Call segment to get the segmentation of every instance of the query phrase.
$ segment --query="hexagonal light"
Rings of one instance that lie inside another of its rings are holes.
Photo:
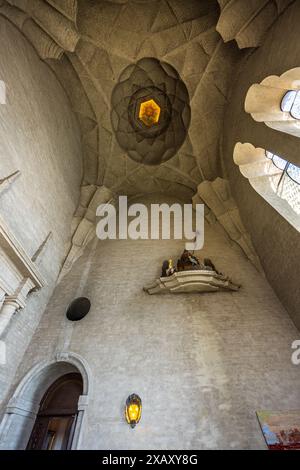
[[[149,127],[153,125],[158,123],[160,115],[161,109],[159,105],[152,99],[149,100],[141,103],[140,105],[139,114],[139,118],[145,125]]]

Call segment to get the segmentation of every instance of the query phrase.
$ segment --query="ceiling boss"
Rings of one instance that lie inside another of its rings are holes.
[[[145,165],[159,165],[174,157],[185,141],[189,127],[191,114],[189,94],[186,86],[173,66],[152,57],[141,58],[137,63],[131,64],[123,70],[112,92],[111,101],[112,106],[111,115],[111,120],[117,141],[120,146],[132,160]]]
[[[145,125],[149,127],[153,125],[158,123],[160,116],[161,108],[153,99],[140,103],[139,118]]]

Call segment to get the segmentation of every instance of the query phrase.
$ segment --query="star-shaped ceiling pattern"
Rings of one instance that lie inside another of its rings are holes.
[[[65,264],[68,270],[95,231],[95,212],[98,204],[113,199],[119,194],[134,196],[156,192],[177,196],[189,202],[202,180],[213,180],[221,174],[220,154],[223,118],[236,62],[242,55],[238,48],[259,46],[266,32],[285,8],[295,0],[258,0],[252,3],[240,0],[27,0],[0,0],[0,14],[13,23],[34,47],[39,55],[52,69],[68,95],[79,121],[82,135],[83,157],[83,176],[79,206],[74,216],[72,230],[72,245]],[[119,144],[111,120],[113,91],[122,72],[147,57],[171,65],[187,88],[191,113],[191,121],[182,144],[170,158],[152,166],[144,164],[142,160],[134,161]]]
[[[189,96],[186,87],[173,67],[154,58],[143,58],[136,63],[127,67],[122,73],[112,93],[112,124],[118,142],[132,160],[145,165],[159,165],[163,162],[170,160],[177,152],[185,139],[190,121],[190,113]]]
[[[105,186],[114,192],[131,195],[147,192],[172,192],[188,200],[194,194],[197,186],[204,178],[212,179],[218,175],[219,159],[219,142],[222,125],[223,111],[227,98],[227,91],[233,64],[237,55],[237,49],[233,44],[225,45],[216,30],[216,26],[220,12],[218,2],[214,0],[63,0],[26,0],[3,0],[0,12],[16,24],[34,45],[42,58],[51,66],[67,92],[80,122],[83,136],[84,168],[83,185]],[[140,162],[132,161],[118,142],[111,123],[111,95],[120,75],[128,67],[146,57],[153,57],[174,67],[187,88],[190,99],[191,113],[191,123],[183,144],[173,157],[157,166],[147,167]]]
[[[77,25],[81,35],[75,54],[68,55],[70,61],[81,81],[94,111],[97,124],[97,132],[85,138],[86,159],[85,184],[103,184],[114,191],[131,195],[146,192],[168,192],[180,194],[185,198],[190,198],[194,192],[198,183],[204,178],[214,178],[218,172],[219,141],[227,88],[232,66],[236,57],[236,47],[224,45],[215,28],[219,12],[217,2],[192,0],[101,2],[79,2]],[[131,161],[126,151],[120,147],[110,122],[111,104],[110,98],[117,82],[123,71],[145,57],[153,57],[170,64],[176,69],[186,86],[190,97],[192,120],[184,142],[178,152],[166,162],[152,168]]]
[[[224,110],[235,61],[240,55],[234,42],[224,45],[224,41],[235,40],[239,47],[259,46],[264,34],[280,14],[294,0],[258,0],[246,5],[243,0],[119,0],[0,0],[0,13],[17,26],[33,45],[42,59],[50,65],[67,92],[80,122],[83,137],[84,167],[83,186],[105,186],[115,192],[131,195],[147,192],[160,191],[175,193],[189,199],[194,192],[198,183],[204,179],[214,179],[220,172],[219,147]],[[122,71],[143,57],[153,57],[170,64],[176,69],[189,91],[191,110],[191,123],[184,144],[170,160],[152,168],[131,160],[117,142],[110,120],[112,91]]]

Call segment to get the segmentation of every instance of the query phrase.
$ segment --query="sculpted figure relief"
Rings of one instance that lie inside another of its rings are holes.
[[[229,277],[224,275],[217,270],[213,262],[208,258],[204,258],[202,262],[194,254],[187,250],[184,250],[175,267],[172,259],[165,260],[162,265],[161,277],[155,280],[151,284],[144,286],[143,290],[149,294],[176,293],[188,293],[192,292],[197,293],[224,291],[238,291],[242,285],[232,281]]]
[[[194,254],[189,251],[185,249],[180,257],[177,262],[177,266],[175,268],[173,265],[173,261],[171,258],[169,261],[165,260],[162,266],[162,277],[166,277],[171,275],[177,272],[188,270],[200,270],[213,271],[220,275],[222,275],[216,268],[212,261],[208,258],[204,258],[202,263]]]

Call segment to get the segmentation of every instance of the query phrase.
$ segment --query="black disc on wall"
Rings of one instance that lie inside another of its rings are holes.
[[[84,297],[80,297],[75,299],[70,303],[66,313],[67,318],[71,321],[78,321],[85,317],[89,311],[91,306],[90,300],[88,298]]]

